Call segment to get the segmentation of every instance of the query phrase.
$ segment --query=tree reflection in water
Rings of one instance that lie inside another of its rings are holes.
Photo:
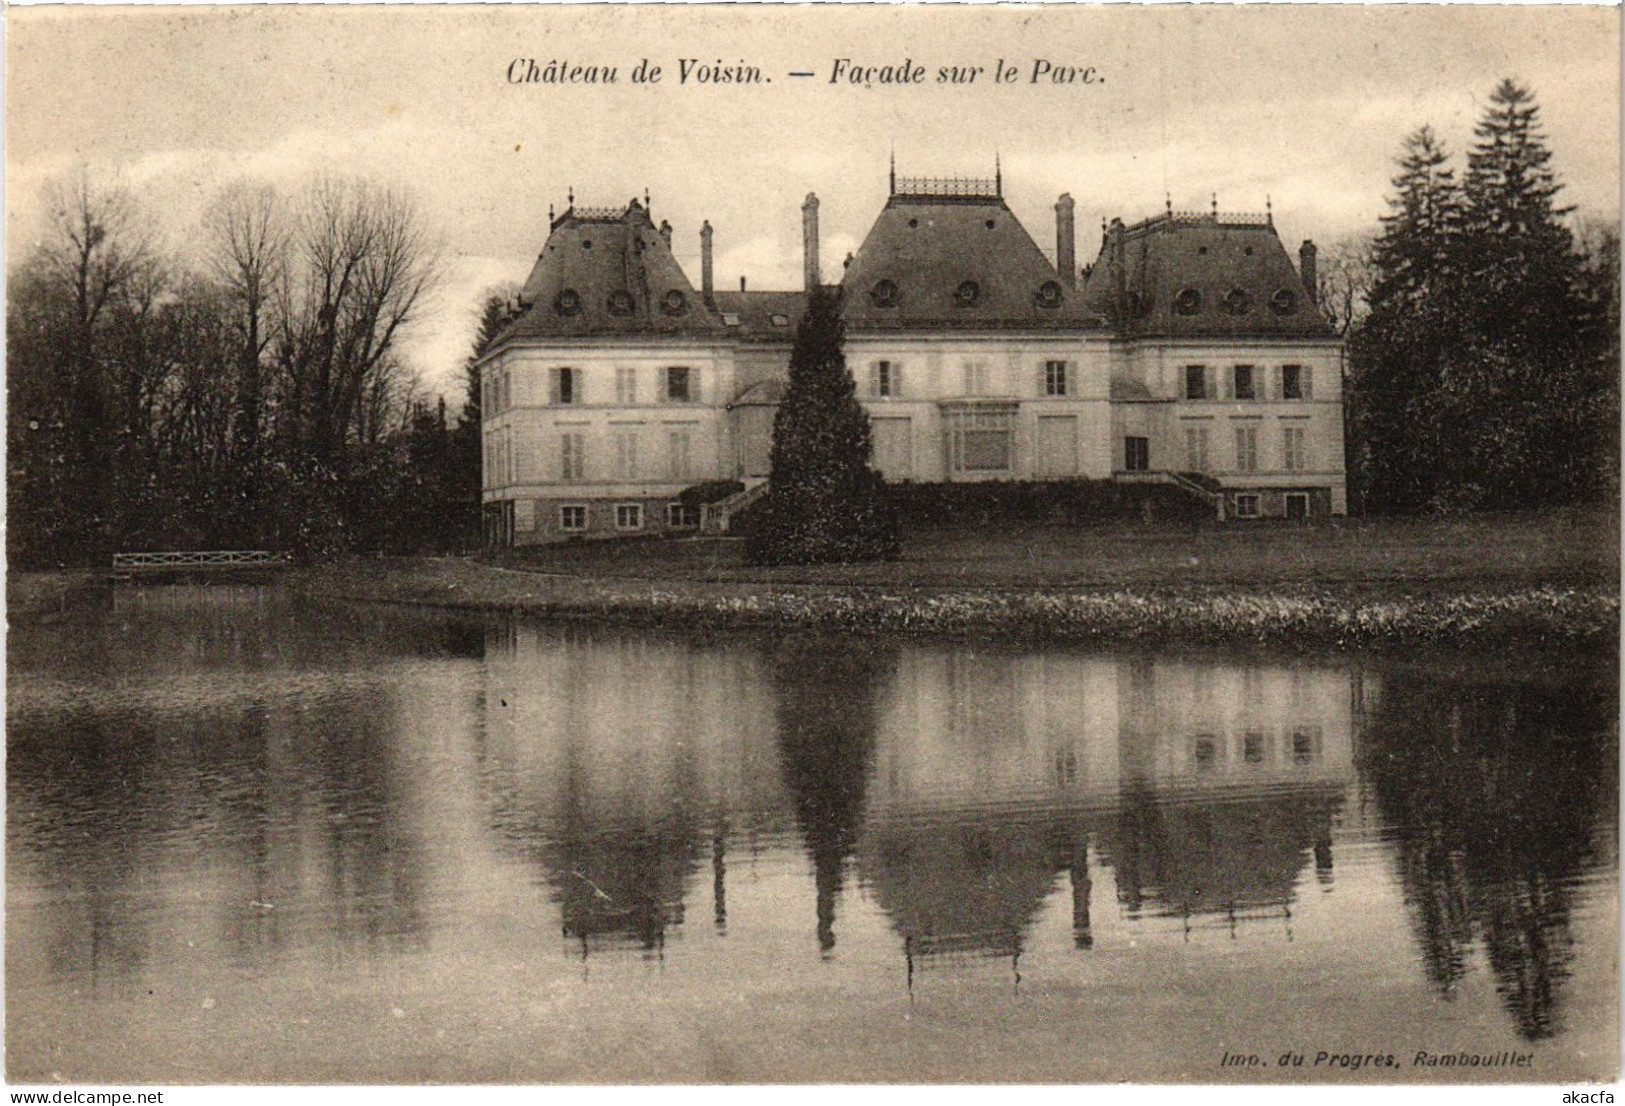
[[[1504,1005],[1525,1040],[1555,1036],[1560,990],[1573,962],[1571,917],[1575,887],[1595,854],[1599,823],[1614,801],[1615,699],[1606,679],[1589,686],[1457,680],[1396,673],[1384,675],[1381,703],[1365,730],[1362,768],[1371,780],[1398,852],[1400,875],[1428,978],[1448,996],[1462,980],[1473,945],[1482,944]]]
[[[853,852],[863,821],[866,788],[876,746],[881,694],[894,678],[897,649],[888,645],[808,638],[783,641],[771,654],[769,668],[774,689],[779,751],[785,784],[793,799],[797,821],[814,868],[816,889],[817,937],[822,955],[829,956],[835,947],[835,916],[846,861]]]

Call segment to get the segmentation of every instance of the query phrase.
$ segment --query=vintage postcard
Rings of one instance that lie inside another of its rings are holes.
[[[14,1085],[471,1084],[1558,1084],[1599,1094],[1619,1076],[1618,820],[1620,11],[1616,6],[13,7],[6,13],[7,568],[5,1080]]]

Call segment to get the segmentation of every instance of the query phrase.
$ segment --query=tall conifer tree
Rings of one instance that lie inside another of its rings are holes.
[[[839,290],[831,288],[813,289],[792,348],[788,388],[776,414],[771,452],[771,488],[748,531],[746,559],[755,564],[804,564],[854,562],[894,558],[900,549],[895,516],[888,510],[879,476],[869,467],[872,446],[867,416],[856,398],[854,380],[846,365]]]

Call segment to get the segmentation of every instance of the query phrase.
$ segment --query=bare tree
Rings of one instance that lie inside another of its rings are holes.
[[[439,253],[411,202],[400,193],[344,178],[325,178],[312,185],[303,198],[296,218],[290,269],[284,282],[276,358],[292,433],[319,463],[335,462],[362,426],[367,390],[389,369],[390,355],[402,329],[414,320],[439,272]]]
[[[271,315],[276,293],[286,274],[291,233],[285,204],[272,187],[241,182],[228,187],[204,214],[209,269],[227,295],[237,336],[236,381],[236,411],[232,436],[232,452],[242,466],[251,467],[258,463],[264,404],[262,365],[277,325]]]
[[[128,445],[126,418],[141,410],[151,382],[142,379],[146,366],[125,366],[121,359],[129,328],[112,324],[115,313],[133,303],[138,318],[156,302],[165,283],[151,243],[151,226],[127,192],[96,178],[83,166],[70,177],[46,186],[44,233],[12,287],[32,302],[17,305],[38,327],[8,344],[10,416],[7,435],[17,455],[12,466],[14,521],[24,524],[26,554],[44,557],[91,556],[100,552],[110,535],[116,512],[114,480],[121,448]]]
[[[1317,297],[1323,314],[1340,337],[1346,338],[1368,309],[1367,301],[1376,273],[1372,238],[1365,234],[1355,234],[1335,241],[1321,252],[1317,273]]]

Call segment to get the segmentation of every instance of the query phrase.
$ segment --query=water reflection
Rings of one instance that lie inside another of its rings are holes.
[[[1584,1036],[1566,1011],[1612,1011],[1613,975],[1580,970],[1612,870],[1615,739],[1612,674],[1522,672],[1505,662],[1490,679],[1453,669],[1240,656],[1113,655],[1074,649],[810,638],[716,638],[308,607],[260,589],[202,594],[120,598],[79,624],[16,627],[8,660],[8,1041],[28,1056],[71,1039],[98,1004],[181,991],[194,1012],[202,990],[239,977],[295,1023],[329,987],[368,997],[416,978],[422,998],[469,1022],[504,998],[614,1010],[616,973],[632,973],[690,1021],[736,995],[769,994],[766,1019],[829,1017],[831,986],[866,1005],[1039,982],[1044,996],[1090,994],[1079,1015],[1136,1019],[1128,997],[1168,983],[1172,964],[1195,986],[1296,1024],[1362,987],[1414,1036],[1444,1022],[1442,994],[1464,1034],[1497,1024],[1510,1041]],[[206,1038],[176,1019],[177,1051]],[[243,1023],[242,1051],[266,1036],[263,1024]]]
[[[1461,982],[1473,947],[1483,947],[1502,1001],[1524,1039],[1543,1039],[1556,1032],[1559,995],[1574,958],[1571,922],[1576,883],[1597,862],[1600,830],[1615,802],[1612,728],[1616,706],[1605,682],[1588,687],[1504,683],[1472,678],[1425,678],[1403,673],[1385,681],[1382,706],[1366,730],[1365,762],[1397,847],[1399,871],[1428,977],[1448,997]]]
[[[693,647],[681,642],[598,636],[578,628],[501,625],[489,631],[485,737],[486,783],[497,825],[514,850],[535,863],[561,909],[563,934],[580,955],[623,947],[657,955],[685,920],[685,901],[704,852],[711,854],[713,917],[719,928],[726,925],[726,846],[731,829],[752,830],[778,800],[777,774],[758,747],[758,735],[773,733],[772,698],[759,657],[718,647]]]
[[[846,864],[856,846],[863,820],[865,796],[875,748],[881,694],[894,678],[898,649],[870,642],[833,653],[821,644],[791,639],[772,651],[767,661],[775,699],[775,719],[784,780],[795,807],[796,820],[813,866],[816,896],[816,932],[819,949],[826,957],[835,949],[835,916]]]

